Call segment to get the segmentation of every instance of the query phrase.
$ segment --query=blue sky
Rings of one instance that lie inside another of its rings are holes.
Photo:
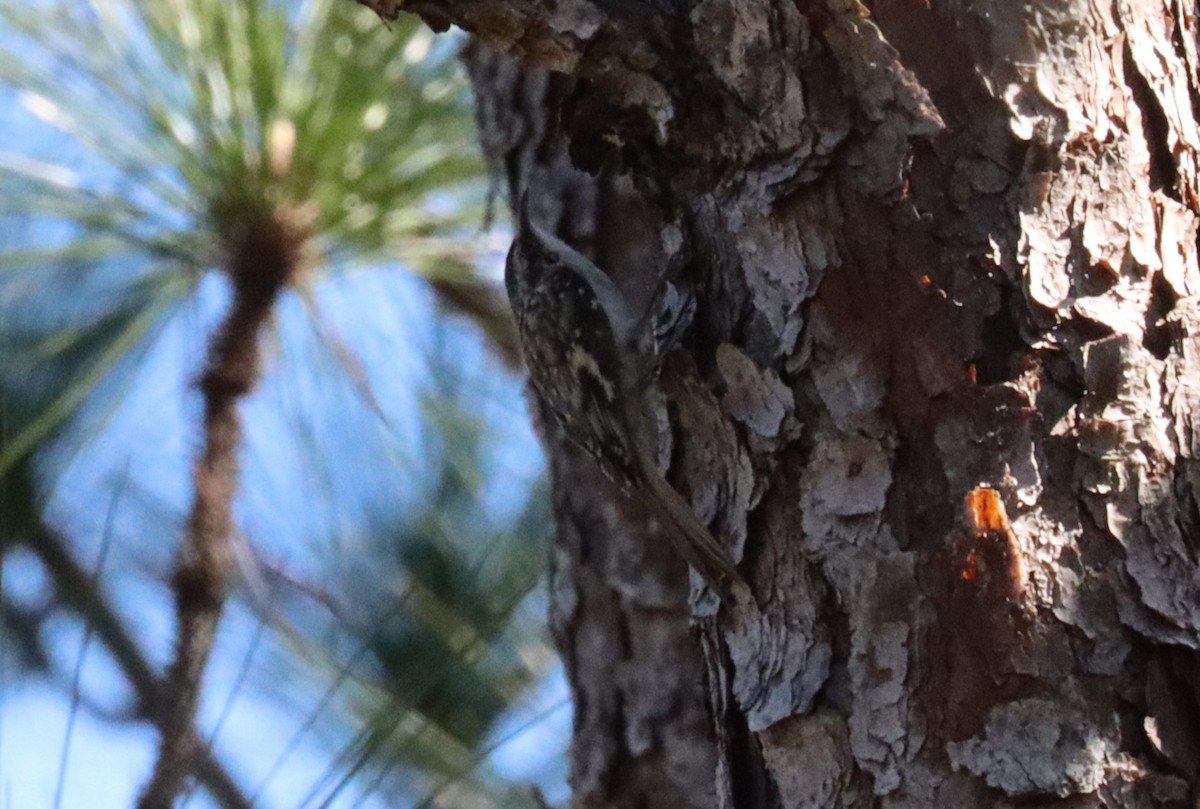
[[[353,535],[381,505],[420,499],[422,428],[416,394],[428,372],[419,356],[433,338],[428,295],[409,276],[387,269],[357,273],[322,285],[321,304],[329,324],[362,361],[384,414],[373,412],[350,381],[333,374],[321,379],[306,357],[313,351],[311,328],[297,306],[283,306],[268,377],[247,404],[244,481],[237,505],[239,527],[263,555],[285,561],[293,574],[320,582],[329,534]],[[75,440],[91,431],[89,419],[65,438],[61,458],[68,459],[46,510],[53,524],[77,540],[79,558],[94,564],[103,531],[104,501],[129,466],[103,577],[107,590],[158,664],[165,664],[172,639],[171,607],[162,584],[190,494],[188,470],[196,442],[194,377],[202,346],[195,345],[195,320],[210,323],[219,311],[224,293],[218,284],[205,284],[193,312],[179,313],[145,358],[129,396],[116,411],[100,416],[106,428],[85,442]],[[479,412],[494,437],[477,519],[500,522],[516,517],[513,506],[541,472],[542,463],[524,413],[520,382],[504,374],[469,328],[452,328],[438,339],[450,341],[464,373],[472,377]],[[51,805],[69,703],[62,690],[34,680],[6,684],[0,716],[0,778],[14,807]],[[73,733],[63,806],[127,806],[149,767],[156,735],[144,725],[103,722],[82,710]],[[293,670],[284,701],[259,693],[261,683],[244,684],[222,729],[217,748],[250,790],[270,768],[325,686],[311,671]],[[497,771],[517,781],[539,781],[550,796],[563,795],[562,762],[571,713],[565,708],[500,747],[490,759]],[[211,728],[232,691],[257,622],[246,610],[235,608],[225,620],[209,676],[202,725]],[[338,745],[337,740],[312,734],[264,789],[265,806],[296,806]],[[534,716],[566,700],[567,690],[556,663],[545,681],[520,701],[494,730],[494,739],[504,739]],[[81,690],[95,698],[129,694],[103,647],[92,640]],[[17,556],[5,567],[5,590],[37,598],[45,579],[32,560]],[[51,648],[69,671],[83,637],[78,622],[62,621],[52,630]],[[319,430],[335,450],[296,446],[296,424],[306,419],[325,423]],[[539,596],[521,609],[523,621],[544,622],[544,599]],[[147,521],[170,536],[147,542]],[[396,345],[419,347],[406,358]],[[357,805],[352,791],[338,805]],[[328,432],[329,420],[342,423],[337,433]],[[405,336],[400,321],[417,333]],[[259,649],[260,662],[272,655]]]

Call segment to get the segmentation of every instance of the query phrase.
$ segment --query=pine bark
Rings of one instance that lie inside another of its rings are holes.
[[[1200,798],[1200,440],[1193,416],[1200,393],[1197,146],[1200,94],[1195,7],[1178,0],[1024,2],[928,0],[700,0],[693,2],[413,0],[380,11],[414,10],[437,28],[456,22],[477,37],[470,61],[480,101],[482,138],[515,199],[527,195],[540,222],[594,257],[639,306],[671,287],[696,300],[696,314],[661,374],[669,478],[732,551],[756,598],[721,605],[691,590],[664,540],[577,453],[547,430],[558,518],[551,615],[578,704],[572,775],[576,806],[821,807],[1190,807]]]

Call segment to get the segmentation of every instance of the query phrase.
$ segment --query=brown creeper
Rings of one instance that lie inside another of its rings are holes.
[[[667,532],[678,552],[717,593],[726,594],[729,584],[742,581],[726,551],[696,517],[689,504],[666,482],[655,461],[654,433],[648,426],[646,390],[653,384],[656,368],[652,329],[647,321],[634,316],[616,284],[586,257],[530,221],[523,204],[516,237],[507,258],[505,279],[532,385],[567,436],[596,459],[606,474],[663,518]]]

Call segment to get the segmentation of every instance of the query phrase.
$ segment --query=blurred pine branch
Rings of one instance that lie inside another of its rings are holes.
[[[100,433],[136,391],[144,361],[169,330],[192,323],[202,281],[228,264],[248,221],[283,210],[305,221],[303,295],[314,302],[322,280],[397,262],[418,275],[443,309],[471,318],[501,361],[515,367],[515,344],[502,293],[479,269],[485,186],[466,90],[451,43],[406,20],[385,30],[370,11],[336,0],[309,0],[295,7],[270,0],[101,0],[29,4],[0,0],[0,98],[14,102],[5,118],[25,118],[0,150],[0,536],[7,547],[31,548],[54,582],[57,599],[83,617],[136,691],[139,717],[155,717],[163,683],[120,616],[75,563],[70,540],[47,524],[44,505],[83,437]],[[349,561],[334,548],[318,584],[353,622],[327,614],[311,623],[311,608],[292,596],[259,609],[287,655],[284,666],[306,663],[317,672],[337,671],[348,633],[367,650],[349,671],[338,700],[366,733],[335,776],[370,768],[381,779],[396,766],[430,773],[429,784],[462,777],[515,697],[546,672],[551,658],[545,637],[513,620],[541,571],[547,518],[530,480],[512,479],[507,499],[526,504],[500,520],[480,519],[490,455],[476,377],[458,373],[459,350],[392,342],[398,356],[436,353],[444,364],[428,369],[434,380],[455,380],[427,397],[422,430],[430,445],[413,451],[426,466],[412,489],[429,495],[423,504],[380,518],[354,540],[365,556]],[[383,418],[372,367],[310,305],[319,340],[371,411]],[[39,642],[46,614],[3,594],[3,625],[31,669],[54,666]],[[203,745],[194,773],[224,806],[246,801]],[[297,431],[294,441],[320,452],[325,436]],[[483,772],[474,779],[480,798],[497,780]],[[145,527],[161,539],[178,515]]]

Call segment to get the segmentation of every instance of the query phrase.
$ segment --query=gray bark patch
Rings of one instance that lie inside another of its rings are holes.
[[[760,370],[749,356],[731,344],[725,343],[718,348],[716,358],[718,367],[726,386],[725,394],[722,399],[723,408],[731,416],[744,424],[761,438],[773,438],[778,436],[784,419],[793,409],[793,397],[789,388],[783,384],[778,375],[769,369]]]
[[[945,746],[953,765],[985,778],[989,786],[1001,789],[1009,795],[1055,794],[1061,797],[1094,791],[1103,783],[1107,758],[1107,744],[1096,725],[1080,712],[1051,699],[1029,698],[998,705],[991,710],[983,735],[960,742],[952,742]]]

